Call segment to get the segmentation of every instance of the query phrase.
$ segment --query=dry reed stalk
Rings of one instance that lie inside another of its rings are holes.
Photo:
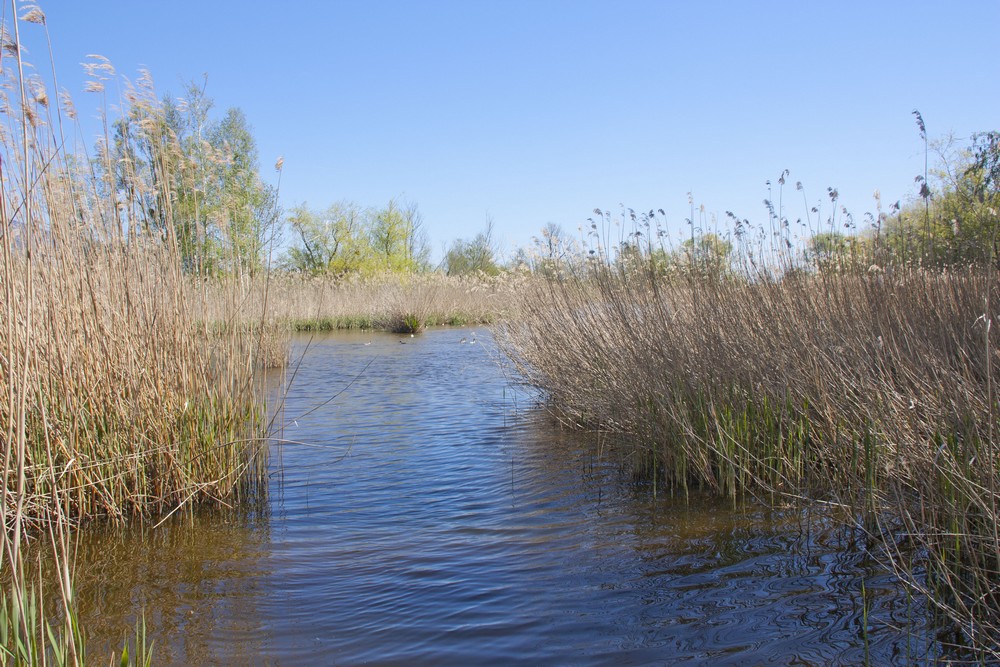
[[[412,316],[426,326],[490,323],[515,313],[518,288],[524,277],[512,274],[495,277],[451,277],[440,274],[407,275],[393,274],[371,277],[321,278],[288,274],[270,276],[267,286],[267,322],[299,330],[364,328],[369,329],[393,329],[404,316]],[[264,281],[257,281],[249,288],[247,300],[239,307],[241,321],[250,325],[260,317],[265,297]],[[205,309],[198,314],[206,321],[220,321],[232,306],[219,299],[227,292],[209,284],[205,289]]]
[[[19,374],[3,374],[4,392],[18,397],[19,413],[1,415],[14,422],[25,445],[9,458],[25,481],[16,493],[23,518],[34,525],[44,524],[52,504],[68,506],[80,518],[153,514],[188,500],[229,497],[240,487],[247,467],[256,467],[261,409],[253,385],[253,366],[245,360],[256,351],[258,339],[248,332],[208,333],[191,317],[197,300],[187,286],[174,253],[159,242],[142,238],[124,239],[114,230],[101,229],[103,211],[68,206],[76,176],[51,163],[31,194],[39,217],[26,210],[23,230],[9,225],[2,294],[10,320],[24,325],[3,331],[5,346],[24,362]],[[5,503],[5,520],[11,520],[10,505]],[[227,287],[237,293],[239,283]]]
[[[934,272],[897,266],[893,271],[792,271],[781,277],[764,271],[717,275],[656,273],[604,263],[531,285],[518,321],[503,322],[497,337],[529,382],[543,388],[554,406],[571,421],[628,433],[637,451],[678,490],[693,484],[733,495],[749,491],[828,499],[855,509],[868,525],[900,523],[912,554],[926,549],[927,559],[901,574],[920,581],[922,567],[931,567],[935,598],[978,648],[987,652],[1000,638],[997,514],[998,463],[995,454],[991,385],[998,380],[995,356],[998,332],[989,328],[1000,287],[994,268]]]
[[[123,164],[115,181],[62,151],[62,116],[53,124],[47,93],[25,77],[17,22],[4,51],[15,54],[16,70],[2,69],[20,97],[20,105],[6,104],[0,135],[0,387],[0,444],[3,529],[0,533],[0,569],[10,586],[14,632],[0,651],[13,650],[15,661],[47,660],[83,665],[83,646],[73,615],[69,527],[86,520],[150,517],[198,502],[227,503],[264,491],[266,480],[266,426],[254,361],[262,355],[263,331],[234,327],[211,330],[194,315],[204,309],[183,271],[169,205],[172,168],[180,151],[175,139],[161,133],[155,121],[144,124],[152,154],[147,164]],[[36,608],[24,564],[21,550],[27,537],[47,535],[56,548],[64,627],[60,639],[50,642],[44,630],[47,612]],[[153,120],[163,113],[149,84],[127,89],[122,108]],[[164,205],[165,236],[150,232],[143,202],[153,195]],[[226,284],[225,303],[245,302],[248,280],[236,278]],[[22,20],[44,24],[44,15],[30,7]],[[110,160],[111,137],[106,134],[101,159]],[[105,63],[94,70],[105,77],[111,69]]]

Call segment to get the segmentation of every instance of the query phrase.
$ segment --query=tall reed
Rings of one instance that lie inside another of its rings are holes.
[[[849,266],[818,270],[774,249],[771,261],[707,268],[694,263],[665,269],[648,250],[624,260],[599,249],[590,257],[531,285],[522,305],[520,319],[501,323],[497,338],[529,382],[541,388],[570,422],[627,433],[637,455],[673,492],[684,492],[693,485],[732,495],[749,492],[777,499],[800,497],[842,505],[847,519],[860,521],[882,542],[882,553],[910,583],[929,589],[944,615],[983,656],[1000,657],[1000,583],[997,503],[1000,475],[996,446],[997,329],[993,328],[1000,288],[994,267],[943,270],[856,261]]]
[[[408,316],[419,326],[481,324],[516,315],[519,289],[525,278],[523,274],[511,273],[495,276],[447,276],[438,273],[420,274],[388,274],[364,277],[357,276],[323,277],[287,273],[270,275],[266,287],[267,300],[266,321],[289,329],[305,331],[346,329],[394,330],[403,326]],[[259,279],[248,292],[241,310],[243,321],[252,324],[260,319],[265,300],[265,282]],[[226,292],[210,287],[204,290],[207,297],[202,315],[208,321],[221,321],[232,307],[223,300]]]
[[[147,75],[123,89],[121,114],[141,111],[151,153],[147,162],[111,166],[113,138],[108,131],[95,157],[68,153],[64,123],[69,126],[77,113],[65,95],[57,106],[40,78],[27,76],[20,31],[27,22],[44,26],[46,18],[37,7],[20,9],[12,0],[11,11],[22,14],[2,36],[4,89],[0,137],[0,444],[3,529],[0,533],[0,568],[9,594],[0,661],[85,663],[73,614],[70,527],[91,520],[151,519],[196,502],[229,503],[264,490],[266,477],[266,423],[253,369],[261,343],[261,333],[235,327],[216,329],[196,317],[203,299],[182,270],[167,186],[178,149],[175,138],[154,121],[163,114]],[[29,589],[54,582],[35,582],[22,557],[26,539],[48,536],[58,548],[63,638],[49,642],[42,627],[49,610],[38,612]],[[242,302],[248,281],[235,273],[226,283],[229,304]],[[151,199],[162,203],[162,231],[151,231],[146,206]],[[100,59],[102,78],[111,77],[111,65]]]

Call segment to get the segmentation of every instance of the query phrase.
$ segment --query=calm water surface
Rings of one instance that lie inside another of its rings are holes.
[[[803,516],[694,497],[688,501],[654,496],[593,438],[564,430],[511,386],[483,330],[450,329],[405,338],[383,334],[342,334],[295,341],[296,356],[303,355],[283,407],[285,445],[273,448],[270,498],[255,507],[174,520],[153,531],[89,531],[80,545],[78,584],[90,653],[96,660],[118,645],[142,609],[156,645],[157,664],[454,664],[497,663],[784,665],[859,664],[869,654],[872,664],[909,664],[928,660],[922,606],[903,595],[890,577]]]

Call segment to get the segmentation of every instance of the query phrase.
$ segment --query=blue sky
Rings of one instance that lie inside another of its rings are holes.
[[[722,220],[727,210],[763,223],[767,181],[790,169],[790,184],[802,181],[809,204],[826,203],[826,187],[834,186],[857,219],[873,207],[872,192],[879,188],[886,203],[914,196],[913,177],[923,171],[923,145],[910,111],[920,109],[932,138],[1000,128],[1000,63],[995,51],[1000,2],[828,2],[447,1],[282,2],[43,0],[61,85],[71,92],[81,116],[95,116],[99,99],[82,92],[84,55],[96,52],[111,59],[120,74],[134,78],[140,66],[149,68],[161,93],[180,94],[186,82],[206,75],[219,115],[228,106],[241,106],[255,129],[264,176],[274,182],[276,157],[285,157],[280,193],[285,208],[304,202],[318,209],[342,198],[378,206],[394,196],[418,203],[436,256],[456,237],[472,237],[491,218],[506,251],[529,242],[550,221],[574,232],[598,208],[665,209],[671,229],[683,235],[690,212],[687,193]],[[790,220],[806,215],[802,196],[790,185],[784,199]]]

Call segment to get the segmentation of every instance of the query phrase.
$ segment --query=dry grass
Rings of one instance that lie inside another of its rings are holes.
[[[638,458],[675,492],[695,485],[734,495],[749,492],[777,498],[802,497],[842,504],[849,520],[860,519],[882,543],[883,553],[911,583],[928,589],[947,618],[982,655],[995,658],[1000,635],[998,496],[1000,481],[995,435],[998,332],[989,325],[996,318],[1000,284],[992,267],[946,272],[897,267],[884,271],[791,271],[782,276],[763,270],[709,274],[695,271],[655,274],[638,265],[628,270],[606,260],[533,285],[518,320],[502,323],[498,339],[529,381],[545,390],[553,403],[571,422],[628,433]]]
[[[291,274],[272,274],[269,283],[256,282],[241,306],[245,321],[255,323],[266,308],[268,322],[301,331],[352,329],[398,330],[406,326],[405,320],[412,318],[420,326],[483,324],[511,316],[516,312],[518,291],[525,278],[519,275],[452,277],[433,273],[429,274],[391,274],[375,277],[322,278]],[[207,321],[222,321],[232,309],[223,297],[226,293],[207,283],[204,289],[206,308],[200,315]]]
[[[0,136],[0,486],[3,529],[0,533],[0,567],[7,592],[0,618],[0,662],[85,664],[84,651],[73,614],[70,525],[93,519],[151,518],[197,502],[230,503],[263,491],[266,480],[266,423],[253,371],[262,349],[262,327],[211,329],[194,316],[205,308],[183,273],[169,212],[166,236],[144,230],[145,202],[168,178],[169,154],[179,150],[167,134],[149,138],[159,148],[145,164],[127,165],[116,184],[90,169],[90,161],[65,154],[61,118],[36,80],[26,79],[16,30],[5,49],[17,57],[2,60],[6,96]],[[50,538],[58,555],[59,581],[34,581],[23,561],[23,544],[33,536]],[[52,639],[44,628],[53,611],[33,607],[44,589],[59,586],[63,629]],[[138,108],[154,119],[160,110],[151,87],[127,90],[122,114]],[[243,303],[249,282],[236,275],[224,287],[226,303]],[[109,160],[110,136],[99,159]],[[169,192],[159,191],[157,201],[169,201]],[[45,22],[34,14],[24,20]]]
[[[30,264],[13,249],[5,267],[15,280],[1,279],[0,288],[8,326],[0,334],[0,346],[15,363],[0,379],[5,395],[16,399],[0,407],[0,420],[9,425],[6,443],[24,441],[20,457],[6,457],[4,520],[9,528],[15,519],[14,509],[20,503],[21,518],[34,525],[44,524],[57,506],[80,518],[108,517],[118,519],[137,514],[152,515],[192,500],[230,498],[249,478],[244,473],[263,464],[259,438],[262,415],[246,354],[257,345],[251,334],[211,334],[192,320],[192,299],[165,249],[104,242],[84,249],[68,236],[44,249],[38,247]],[[25,475],[23,492],[14,503],[17,471]]]

